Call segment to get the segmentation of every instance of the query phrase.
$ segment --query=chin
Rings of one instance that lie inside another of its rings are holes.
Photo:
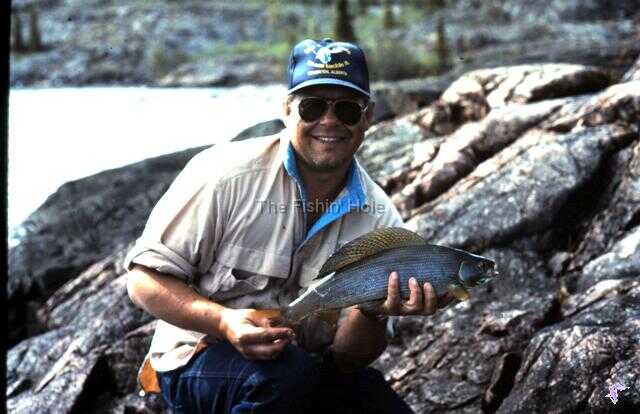
[[[314,170],[320,172],[329,172],[334,170],[340,167],[344,164],[344,160],[314,160],[308,165]]]

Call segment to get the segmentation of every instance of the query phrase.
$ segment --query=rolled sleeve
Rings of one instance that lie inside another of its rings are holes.
[[[221,192],[218,187],[220,177],[213,171],[208,149],[192,159],[174,181],[152,210],[143,233],[125,259],[125,268],[129,270],[135,263],[182,279],[191,284],[195,279],[208,271],[212,264],[214,255],[222,234],[224,213],[222,206]]]

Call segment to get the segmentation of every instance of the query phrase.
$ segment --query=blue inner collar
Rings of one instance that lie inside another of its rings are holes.
[[[367,205],[367,198],[363,188],[362,179],[357,162],[354,158],[347,173],[346,192],[331,203],[321,216],[308,231],[305,238],[304,243],[314,235],[327,226],[344,215],[355,209],[362,208]],[[284,167],[290,177],[293,179],[297,186],[304,206],[314,207],[314,203],[309,202],[305,188],[297,167],[296,160],[296,153],[290,142],[283,159]],[[307,220],[307,208],[303,209],[304,214],[305,228]]]

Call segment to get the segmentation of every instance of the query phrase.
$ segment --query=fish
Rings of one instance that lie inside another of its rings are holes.
[[[494,260],[459,249],[427,243],[420,235],[407,229],[399,227],[387,227],[374,230],[361,236],[346,244],[327,259],[315,279],[306,291],[282,310],[282,320],[292,323],[298,322],[313,314],[324,315],[325,320],[336,321],[339,310],[355,305],[364,310],[373,310],[383,303],[387,296],[389,275],[393,270],[399,273],[399,294],[404,299],[408,299],[410,295],[408,283],[410,277],[415,277],[421,285],[427,282],[431,283],[438,298],[450,293],[461,302],[470,298],[469,290],[496,278],[498,274]]]

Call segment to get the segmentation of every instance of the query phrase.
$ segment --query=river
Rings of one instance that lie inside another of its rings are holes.
[[[64,183],[152,157],[185,149],[229,140],[242,130],[259,122],[279,117],[282,110],[282,101],[286,92],[284,85],[244,86],[228,88],[179,88],[114,87],[23,89],[11,89],[9,95],[8,194],[8,227],[10,232]],[[10,245],[15,244],[15,239],[10,238]]]

